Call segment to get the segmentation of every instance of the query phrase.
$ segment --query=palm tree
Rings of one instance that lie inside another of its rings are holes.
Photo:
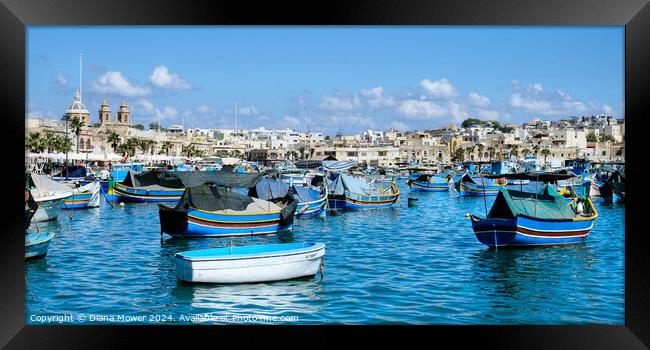
[[[117,148],[120,143],[120,137],[117,133],[113,132],[112,132],[108,135],[107,142],[110,143],[112,148],[114,152],[117,152]]]
[[[42,140],[42,144],[45,150],[46,148],[48,152],[49,153],[53,153],[56,147],[56,145],[57,137],[52,133],[47,132]]]
[[[42,138],[40,133],[35,132],[31,132],[33,133],[30,133],[26,141],[26,148],[35,153],[39,153],[43,152],[44,148],[43,143],[43,138]]]
[[[479,160],[482,160],[483,151],[484,149],[484,145],[480,143],[477,146],[479,153]]]
[[[220,150],[216,152],[216,156],[221,157],[221,158],[228,157],[228,151],[224,150]]]
[[[164,141],[161,145],[161,147],[159,153],[160,154],[165,153],[168,157],[169,153],[169,152],[173,146],[172,142],[168,141]]]
[[[310,159],[314,157],[313,156],[315,152],[315,148],[311,147],[309,150],[309,155],[310,155],[309,157]]]
[[[550,153],[550,150],[547,148],[543,148],[545,149],[542,149],[540,153],[544,156],[544,164],[546,164],[547,158],[547,157]]]
[[[489,146],[487,149],[487,150],[489,153],[489,160],[491,161],[495,155],[495,148],[493,146]]]
[[[301,159],[303,159],[304,158],[305,146],[301,144],[301,145],[298,146],[297,149],[300,155]]]
[[[62,136],[56,136],[53,141],[53,145],[54,149],[60,152],[64,153],[72,151],[72,142],[69,138]]]
[[[470,159],[470,155],[472,152],[472,147],[466,147],[464,151],[466,153],[468,161]]]
[[[86,125],[85,122],[78,117],[74,117],[70,125],[71,130],[76,136],[77,145],[76,146],[76,151],[78,154],[79,150],[79,141],[81,129]]]
[[[143,154],[147,154],[146,153],[149,147],[149,140],[141,139],[135,139],[135,146],[141,150]]]

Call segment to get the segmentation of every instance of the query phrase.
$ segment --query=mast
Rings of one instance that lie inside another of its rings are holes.
[[[235,132],[237,131],[238,125],[237,126],[238,111],[237,100],[235,103]]]
[[[80,53],[80,58],[79,77],[79,83],[80,89],[79,87],[80,103],[82,100],[82,68],[83,58],[83,54]]]

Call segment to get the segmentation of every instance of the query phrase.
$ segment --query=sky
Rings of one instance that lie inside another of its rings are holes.
[[[328,135],[357,133],[369,129],[424,130],[461,122],[470,117],[519,124],[536,118],[547,119],[599,114],[624,117],[624,26],[581,27],[489,26],[344,26],[340,27],[194,26],[33,26],[27,28],[27,117],[60,119],[80,86],[79,57],[83,54],[82,101],[90,112],[92,122],[98,122],[99,104],[106,97],[114,115],[123,98],[131,108],[133,122],[147,126],[156,121],[163,127],[184,123],[185,127],[233,129],[237,118],[238,128],[288,128],[321,132]]]

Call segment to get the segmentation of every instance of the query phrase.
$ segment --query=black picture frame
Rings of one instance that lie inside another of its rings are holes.
[[[4,109],[4,134],[2,138],[4,191],[7,205],[3,206],[4,228],[0,245],[0,345],[9,348],[112,348],[131,344],[138,338],[161,341],[167,346],[184,344],[189,339],[203,339],[207,345],[221,346],[226,341],[264,344],[277,343],[276,334],[299,333],[318,343],[342,344],[341,338],[326,335],[341,332],[377,339],[390,338],[397,332],[408,339],[415,335],[428,344],[461,346],[470,342],[489,347],[501,348],[644,349],[650,342],[650,304],[648,240],[644,225],[643,181],[645,134],[648,117],[643,103],[650,95],[650,71],[646,65],[650,62],[650,7],[647,0],[518,1],[514,0],[482,1],[342,1],[287,3],[266,2],[262,3],[218,2],[203,0],[137,2],[120,0],[63,0],[47,2],[34,0],[0,0],[0,75],[4,83],[1,93]],[[22,213],[16,204],[23,195],[22,189],[14,184],[24,181],[24,135],[26,102],[25,57],[26,25],[104,25],[126,25],[272,25],[625,25],[625,116],[627,127],[626,152],[628,160],[626,180],[633,190],[628,193],[625,217],[625,326],[584,325],[560,326],[438,326],[395,327],[385,326],[361,327],[321,326],[277,327],[163,326],[26,326],[24,320],[25,301],[23,239],[18,233],[23,230]]]

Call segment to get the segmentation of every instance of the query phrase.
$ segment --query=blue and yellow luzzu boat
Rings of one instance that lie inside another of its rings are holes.
[[[377,209],[390,208],[399,200],[400,191],[394,183],[387,187],[381,188],[376,188],[359,178],[344,174],[332,173],[330,177],[328,200],[330,210],[348,210]]]
[[[173,172],[161,170],[155,170],[147,172],[140,173],[129,171],[123,181],[116,183],[113,190],[115,195],[119,201],[132,202],[175,202],[179,200],[185,190],[185,186],[182,180]]]
[[[430,192],[435,191],[437,192],[448,191],[451,189],[453,182],[451,175],[447,175],[446,177],[425,174],[421,174],[415,178],[407,181],[407,185],[410,187],[411,191],[415,191]]]
[[[456,182],[455,187],[461,196],[470,196],[497,195],[502,187],[503,188],[507,185],[507,181],[504,179],[492,179],[480,176],[474,177],[466,173]]]
[[[280,180],[276,179],[262,178],[255,187],[249,190],[248,195],[252,197],[267,200],[281,199],[290,193],[297,202],[297,207],[295,213],[296,218],[304,218],[325,215],[328,194],[327,187],[323,186],[320,188],[306,184],[294,184],[290,185]]]
[[[267,201],[245,195],[221,187],[206,184],[187,188],[174,209],[159,204],[159,213],[162,232],[178,237],[221,237],[271,234],[292,229],[293,219],[297,203],[291,196],[287,196],[275,202]]]
[[[467,214],[472,223],[472,227],[477,238],[480,242],[491,247],[515,247],[561,245],[583,242],[589,233],[598,214],[592,202],[588,197],[584,197],[584,213],[578,213],[576,202],[567,204],[564,197],[547,184],[538,193],[501,189],[486,219],[471,214]]]
[[[99,207],[100,203],[100,196],[101,184],[98,182],[92,182],[77,188],[72,189],[73,195],[65,199],[63,204],[62,209],[77,209]]]

